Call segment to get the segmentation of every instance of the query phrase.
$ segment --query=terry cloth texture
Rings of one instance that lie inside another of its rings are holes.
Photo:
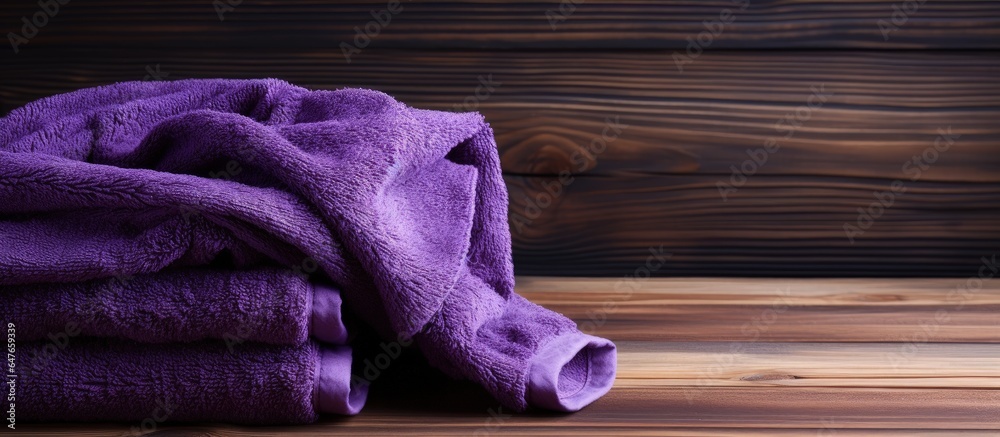
[[[72,283],[40,284],[4,287],[0,321],[13,322],[17,328],[17,339],[22,341],[45,340],[47,335],[68,329],[80,336],[124,338],[147,343],[186,342],[206,339],[221,339],[228,343],[249,341],[272,344],[295,345],[305,343],[309,336],[330,344],[347,344],[347,330],[341,318],[341,300],[339,292],[330,286],[312,283],[288,269],[262,269],[247,271],[208,269],[184,269],[175,271]]]
[[[173,82],[128,82],[50,97],[19,108],[0,121],[0,241],[0,285],[82,281],[154,273],[169,269],[209,265],[242,270],[276,264],[319,276],[340,288],[346,307],[387,337],[412,336],[426,359],[450,375],[476,381],[512,410],[536,407],[573,411],[606,393],[613,381],[616,353],[613,343],[584,335],[567,319],[515,295],[506,194],[492,131],[480,115],[412,109],[380,92],[360,89],[312,91],[277,80],[184,80]]]
[[[297,346],[279,346],[245,343],[230,351],[216,342],[147,345],[121,340],[99,339],[76,339],[63,350],[48,342],[27,343],[20,347],[19,355],[27,358],[19,374],[17,404],[18,418],[27,421],[123,421],[140,423],[151,420],[157,423],[168,421],[218,421],[251,424],[306,423],[316,420],[318,413],[357,414],[364,402],[368,386],[350,386],[351,354],[346,346],[322,347],[311,341]]]

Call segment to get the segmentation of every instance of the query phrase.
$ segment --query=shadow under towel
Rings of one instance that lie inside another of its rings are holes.
[[[386,336],[413,336],[428,360],[451,375],[476,381],[509,407],[519,411],[531,406],[569,411],[577,410],[607,392],[615,376],[615,346],[609,341],[581,334],[569,320],[515,296],[506,195],[492,132],[479,113],[458,114],[409,108],[382,93],[366,90],[311,91],[276,80],[185,80],[173,82],[129,82],[79,91],[35,101],[0,120],[0,250],[0,285],[68,282],[156,272],[168,267],[207,265],[224,259],[236,267],[254,266],[268,260],[308,273],[322,273],[342,290],[345,305]]]

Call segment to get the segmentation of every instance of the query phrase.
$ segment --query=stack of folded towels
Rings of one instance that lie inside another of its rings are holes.
[[[312,91],[277,80],[188,80],[171,82],[124,83],[49,97],[13,111],[0,122],[0,321],[17,331],[18,420],[41,421],[143,420],[157,415],[172,421],[219,421],[237,423],[307,423],[322,413],[357,414],[365,403],[369,381],[354,376],[344,314],[359,318],[385,338],[415,344],[429,363],[453,377],[475,381],[510,409],[578,410],[609,391],[615,375],[616,353],[614,343],[579,332],[574,323],[515,294],[505,191],[492,132],[481,116],[412,109],[379,92],[364,90]]]

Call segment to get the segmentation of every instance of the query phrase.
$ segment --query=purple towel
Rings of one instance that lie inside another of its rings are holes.
[[[0,307],[0,321],[15,323],[19,341],[43,340],[51,333],[70,333],[74,336],[118,337],[147,343],[188,342],[206,339],[223,339],[229,347],[246,342],[291,345],[303,344],[311,336],[329,344],[347,344],[347,331],[341,319],[341,300],[339,292],[330,286],[312,284],[302,276],[288,269],[262,269],[247,271],[208,269],[184,269],[177,271],[73,283],[8,286],[3,289],[3,303]]]
[[[346,306],[386,336],[413,337],[427,359],[450,375],[477,381],[508,407],[521,411],[530,405],[572,412],[605,394],[614,380],[615,348],[609,341],[581,334],[569,319],[527,302],[515,294],[505,191],[492,132],[481,116],[412,109],[379,92],[365,90],[311,91],[276,80],[186,80],[173,82],[129,82],[46,98],[17,109],[0,121],[0,241],[0,284],[67,282],[156,272],[168,267],[207,265],[247,268],[269,261],[328,278],[342,290]]]
[[[18,347],[18,356],[29,357],[18,370],[17,412],[19,420],[30,421],[127,421],[141,429],[166,421],[219,421],[250,424],[305,423],[314,421],[319,413],[356,414],[364,404],[367,394],[367,386],[351,386],[351,351],[345,346],[326,348],[310,342],[295,346],[279,346],[255,344],[242,345],[237,353],[232,353],[220,342],[148,345],[120,340],[79,339],[63,350],[47,342],[26,343]]]

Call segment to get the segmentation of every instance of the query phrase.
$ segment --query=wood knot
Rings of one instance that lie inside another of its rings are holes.
[[[587,172],[596,167],[598,160],[581,144],[585,144],[586,134],[574,131],[546,132],[539,129],[533,129],[526,132],[521,132],[516,140],[508,135],[498,139],[512,142],[499,144],[511,144],[501,151],[502,168],[508,172],[535,175],[557,175],[564,172],[573,174]]]
[[[740,378],[740,380],[747,381],[767,381],[788,380],[799,379],[796,376],[787,374],[767,373],[760,374],[756,374],[744,376]]]

